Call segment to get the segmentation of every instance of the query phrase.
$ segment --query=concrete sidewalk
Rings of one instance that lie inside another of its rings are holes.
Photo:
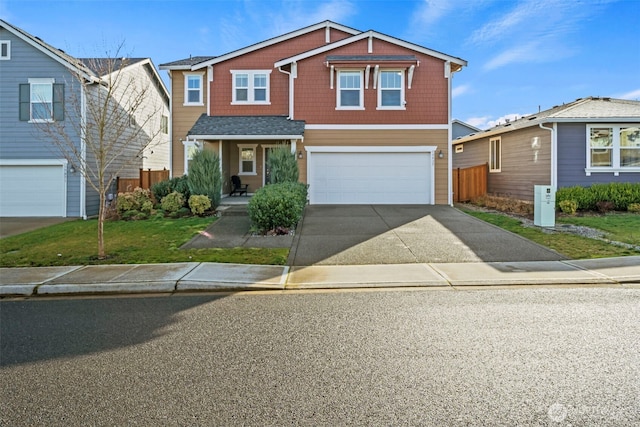
[[[208,263],[79,266],[0,269],[0,297],[17,296],[50,296],[54,295],[171,293],[191,291],[223,291],[366,288],[397,287],[426,287],[449,288],[477,286],[548,285],[585,285],[640,286],[640,256],[629,257],[568,261],[461,263],[426,263],[371,265],[351,265],[295,267]]]

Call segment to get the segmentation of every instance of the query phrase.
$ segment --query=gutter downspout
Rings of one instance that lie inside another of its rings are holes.
[[[80,160],[81,164],[79,165],[81,173],[80,174],[80,216],[85,220],[87,220],[86,207],[86,137],[87,128],[86,107],[86,89],[85,85],[81,85],[81,124],[80,147],[81,156]]]
[[[168,125],[169,137],[169,166],[170,178],[173,178],[173,158],[174,160],[173,151],[173,97],[169,95],[169,117],[170,117]],[[173,84],[172,77],[170,70],[166,70],[169,78],[170,88],[170,93],[173,94],[172,88]]]
[[[297,63],[293,62],[291,65],[291,70],[292,71],[288,72],[282,69],[282,67],[278,67],[278,71],[285,74],[289,75],[289,113],[288,118],[293,121],[294,117],[294,80],[297,76]]]
[[[553,188],[557,189],[557,134],[556,123],[553,123],[553,127],[551,128],[543,126],[543,123],[539,123],[540,128],[551,132],[551,154],[550,152],[551,160],[550,184]]]
[[[452,83],[453,73],[451,70],[451,64],[448,60],[445,64],[445,77],[447,78],[448,100],[448,113],[447,117],[448,123],[447,130],[448,128],[447,153],[447,169],[448,183],[447,187],[448,191],[448,198],[447,203],[451,206],[453,206],[453,197],[452,174]]]

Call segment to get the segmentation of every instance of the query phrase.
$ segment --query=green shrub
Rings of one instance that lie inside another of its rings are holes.
[[[571,215],[575,215],[577,210],[578,204],[575,200],[562,200],[559,204],[560,209],[563,213]]]
[[[640,203],[630,203],[627,208],[628,211],[634,213],[640,213]]]
[[[253,228],[261,232],[265,232],[282,228],[290,229],[295,227],[302,217],[307,200],[307,194],[308,188],[305,184],[286,182],[288,183],[272,184],[258,189],[249,202],[248,209],[249,216],[251,220]]]
[[[161,202],[161,206],[164,211],[170,214],[177,212],[184,206],[184,198],[182,194],[176,191],[175,191],[162,198]]]
[[[188,204],[191,210],[194,215],[203,215],[205,211],[211,208],[211,201],[208,196],[202,195],[193,195],[188,199]]]
[[[556,192],[556,201],[557,205],[564,200],[575,200],[578,205],[578,210],[587,211],[595,211],[603,208],[623,211],[627,210],[629,205],[635,203],[640,203],[640,183],[608,183],[606,184],[594,184],[589,187],[578,186],[561,188]],[[610,204],[603,204],[603,202],[609,202]]]
[[[298,182],[299,172],[297,161],[294,153],[291,153],[289,145],[280,145],[279,146],[271,150],[267,162],[267,167],[270,171],[270,183],[273,184],[288,182]]]
[[[161,202],[161,200],[172,192],[176,191],[182,194],[184,202],[189,199],[190,193],[188,183],[188,175],[183,175],[183,176],[171,178],[171,179],[159,182],[151,186],[151,191],[156,201]]]
[[[119,193],[116,202],[116,209],[121,218],[126,219],[142,219],[143,217],[147,217],[153,212],[153,203],[151,199],[151,194],[149,190],[137,187],[133,192]]]
[[[203,150],[196,153],[193,158],[189,163],[188,180],[188,184],[191,195],[204,195],[208,196],[214,209],[220,204],[222,178],[219,157],[217,153],[207,150]]]

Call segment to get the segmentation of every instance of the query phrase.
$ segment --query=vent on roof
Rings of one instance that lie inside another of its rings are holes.
[[[533,116],[528,119],[529,120],[533,120],[537,118],[537,116]]]
[[[513,125],[511,123],[507,123],[503,126],[507,127]]]

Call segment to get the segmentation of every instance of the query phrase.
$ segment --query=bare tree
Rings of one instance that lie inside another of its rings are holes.
[[[99,196],[98,229],[98,259],[106,258],[104,246],[104,225],[107,209],[107,199],[118,176],[125,171],[141,168],[143,152],[158,144],[161,130],[160,119],[161,104],[156,106],[151,95],[154,88],[148,79],[144,79],[127,66],[131,65],[130,59],[120,57],[121,44],[114,54],[101,58],[79,60],[78,67],[74,70],[64,105],[64,120],[40,120],[38,124],[39,129],[86,182]],[[50,117],[54,117],[54,108],[52,104]]]

